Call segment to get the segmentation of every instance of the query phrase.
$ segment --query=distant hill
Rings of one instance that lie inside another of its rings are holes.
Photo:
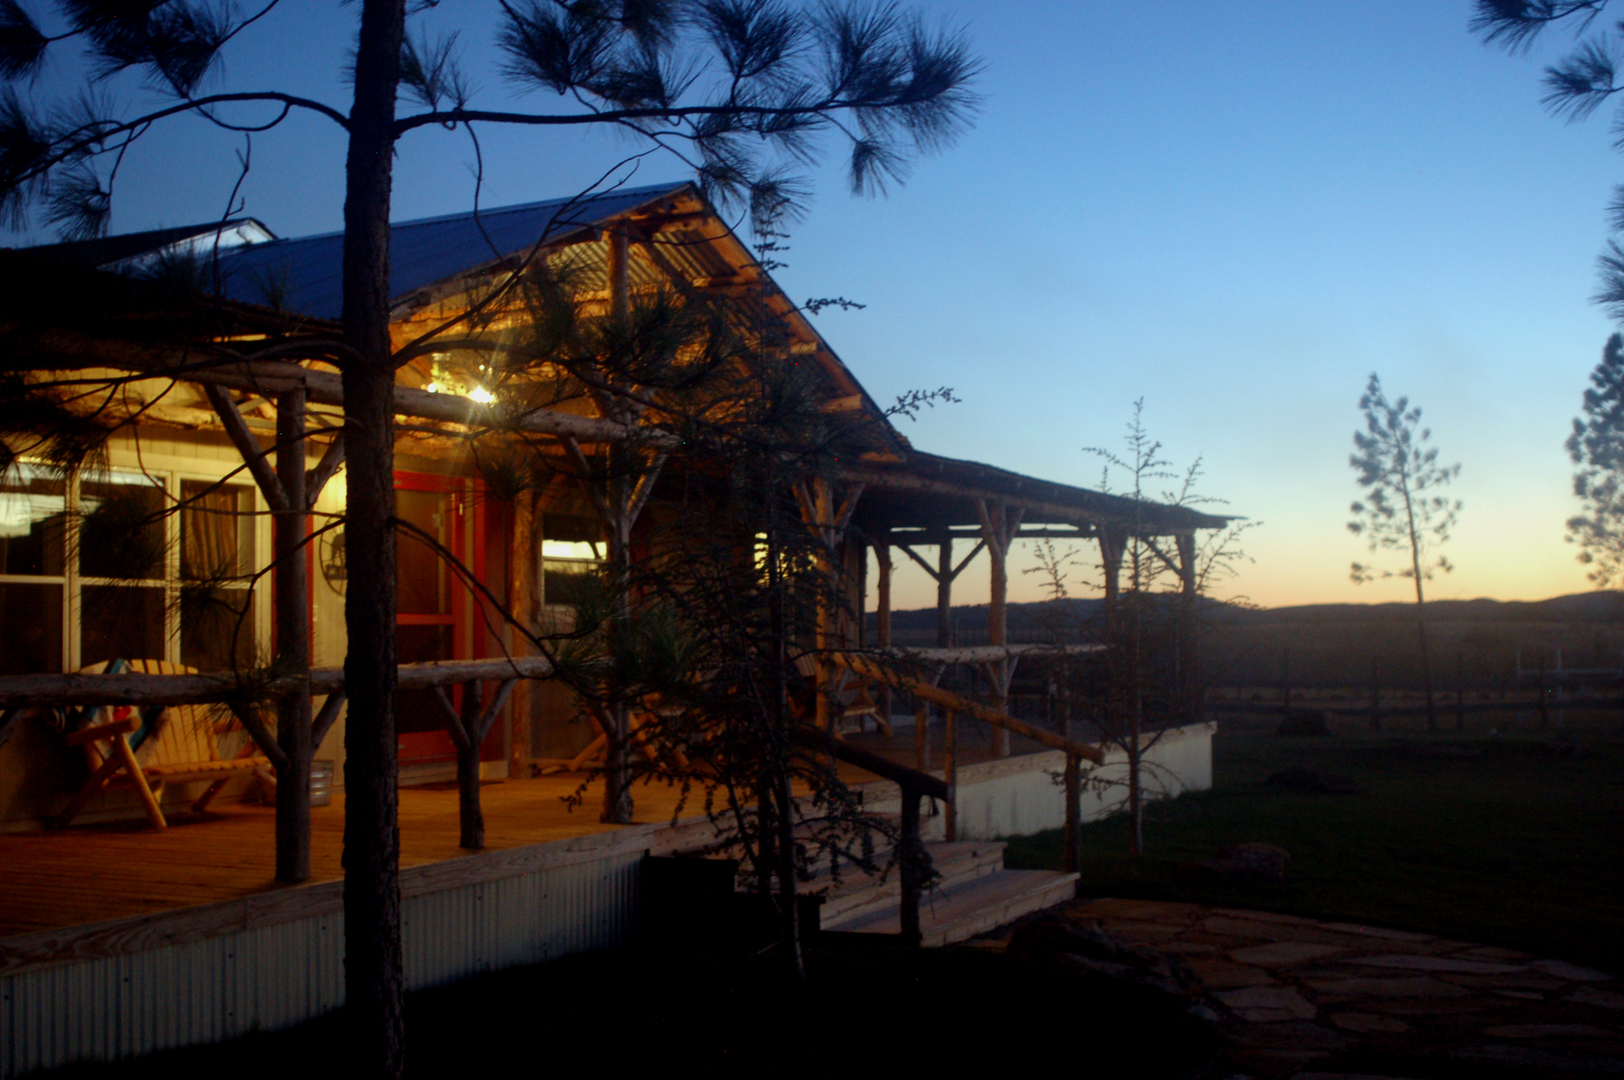
[[[1414,604],[1318,604],[1251,610],[1215,602],[1202,602],[1203,665],[1213,683],[1246,685],[1278,682],[1285,671],[1299,685],[1367,685],[1373,676],[1392,686],[1420,681]],[[1539,601],[1453,600],[1430,602],[1425,607],[1436,684],[1453,686],[1457,673],[1473,686],[1511,679],[1520,663],[1525,670],[1546,666],[1609,668],[1624,666],[1624,592],[1600,591],[1562,596]],[[1056,609],[1049,603],[1010,604],[1009,625],[1011,641],[1044,641]],[[936,611],[934,607],[893,612],[893,638],[899,646],[936,644]],[[964,646],[987,641],[987,605],[966,605],[953,608],[956,643]],[[1067,619],[1085,621],[1099,613],[1103,601],[1091,598],[1068,601]],[[869,613],[870,641],[874,631],[874,615]]]
[[[1573,620],[1605,622],[1624,621],[1624,591],[1605,590],[1557,597],[1539,601],[1501,601],[1489,599],[1431,601],[1424,605],[1428,621],[1441,623],[1463,621],[1498,622]],[[1414,621],[1417,609],[1413,603],[1393,602],[1378,604],[1320,604],[1261,609],[1244,609],[1220,604],[1223,614],[1214,616],[1245,623],[1361,622]]]
[[[1603,623],[1624,622],[1624,591],[1607,590],[1562,596],[1538,601],[1502,601],[1487,599],[1431,601],[1424,606],[1428,623],[1475,622],[1530,622],[1577,621]],[[1239,624],[1403,622],[1413,624],[1417,613],[1414,603],[1395,602],[1376,604],[1316,604],[1266,608],[1247,608],[1203,600],[1203,615],[1210,623]],[[1009,604],[1008,618],[1012,634],[1042,627],[1055,617],[1056,605],[1051,602]],[[956,605],[951,611],[961,639],[985,639],[989,607],[982,605]],[[893,611],[893,632],[936,632],[936,607]],[[1097,616],[1104,602],[1098,598],[1080,598],[1062,602],[1067,620],[1084,620]],[[871,631],[875,625],[875,614],[867,615]]]

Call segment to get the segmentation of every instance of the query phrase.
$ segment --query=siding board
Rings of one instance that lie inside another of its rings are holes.
[[[0,977],[0,1077],[8,1078],[85,1059],[111,1060],[289,1026],[334,1010],[343,1004],[342,915],[318,913],[202,938],[33,969]],[[629,852],[406,896],[402,909],[407,988],[420,989],[511,966],[532,963],[626,941],[636,924],[641,851]]]

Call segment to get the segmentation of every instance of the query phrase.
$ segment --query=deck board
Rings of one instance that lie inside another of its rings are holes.
[[[232,899],[279,888],[274,879],[274,809],[247,804],[223,805],[201,816],[182,811],[171,815],[172,827],[159,833],[142,822],[78,825],[63,830],[0,834],[0,938]],[[488,851],[520,847],[619,829],[597,821],[602,786],[592,785],[580,807],[571,812],[562,799],[581,785],[580,775],[489,783],[481,789]],[[406,787],[400,791],[401,868],[464,857],[459,841],[457,791]],[[342,876],[343,792],[336,792],[331,806],[312,808],[311,882],[335,880]],[[639,786],[635,789],[636,823],[668,823],[677,804],[677,792],[664,786]],[[700,813],[701,801],[691,799],[687,814]]]

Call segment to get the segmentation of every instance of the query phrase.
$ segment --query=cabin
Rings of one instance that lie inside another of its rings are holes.
[[[391,338],[396,351],[398,748],[408,980],[415,987],[624,940],[638,922],[640,859],[704,847],[710,823],[659,787],[637,787],[623,816],[564,805],[570,792],[613,801],[611,747],[635,743],[636,714],[587,702],[559,674],[549,643],[567,638],[600,570],[685,557],[761,562],[758,525],[700,538],[691,506],[730,478],[724,450],[691,451],[759,398],[788,388],[835,449],[785,467],[794,523],[828,583],[797,632],[803,720],[832,738],[845,771],[877,806],[908,803],[924,777],[944,786],[923,829],[938,842],[980,841],[1074,823],[1106,806],[1077,781],[1082,760],[1100,776],[1122,762],[1008,708],[1019,664],[1100,650],[1099,644],[1017,645],[1008,640],[1006,558],[1019,540],[1042,536],[1100,545],[1111,605],[1123,543],[1130,534],[1169,538],[1193,597],[1195,537],[1226,518],[1134,501],[915,449],[745,243],[693,184],[633,188],[397,224],[391,232]],[[295,1022],[340,1004],[346,555],[342,380],[324,342],[338,338],[341,235],[282,238],[252,219],[0,253],[14,287],[0,303],[1,377],[56,389],[48,439],[11,435],[0,487],[0,747],[0,907],[0,1077],[86,1057],[114,1057]],[[890,642],[891,573],[910,558],[934,577],[945,617],[954,581],[985,551],[992,595],[986,644],[898,650]],[[648,317],[705,311],[704,343],[678,346],[679,368],[721,373],[717,390],[591,363],[615,341],[576,332],[574,316]],[[1210,729],[1190,694],[1179,725],[1154,750],[1167,793],[1210,785]],[[908,928],[890,899],[846,906],[850,928]],[[43,449],[75,436],[100,442],[87,467],[63,470]],[[502,357],[550,349],[582,361],[508,369]],[[1075,876],[1026,884],[1028,904],[1064,897]],[[169,766],[149,761],[183,727],[200,731]],[[942,671],[974,669],[980,693],[943,688]],[[171,1001],[157,957],[192,988]],[[937,939],[972,932],[976,915]]]

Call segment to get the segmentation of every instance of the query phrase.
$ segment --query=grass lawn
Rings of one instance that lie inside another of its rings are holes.
[[[1624,752],[1616,717],[1589,726],[1577,755],[1566,755],[1535,732],[1506,737],[1387,736],[1353,732],[1318,738],[1283,738],[1272,734],[1272,721],[1222,721],[1214,745],[1214,789],[1155,805],[1147,811],[1145,858],[1129,858],[1127,821],[1121,816],[1084,826],[1083,894],[1197,901],[1414,930],[1521,949],[1623,973],[1624,969]],[[1210,883],[1180,865],[1188,860],[1209,857],[1228,842],[1271,842],[1291,851],[1291,867],[1284,884],[1239,886]],[[1359,795],[1307,794],[1275,788],[1265,782],[1273,772],[1299,763],[1348,776],[1365,786]],[[1063,842],[1059,830],[1010,842],[1005,858],[1011,867],[1060,868]],[[1442,744],[1477,753],[1475,757],[1419,757],[1415,748]]]

